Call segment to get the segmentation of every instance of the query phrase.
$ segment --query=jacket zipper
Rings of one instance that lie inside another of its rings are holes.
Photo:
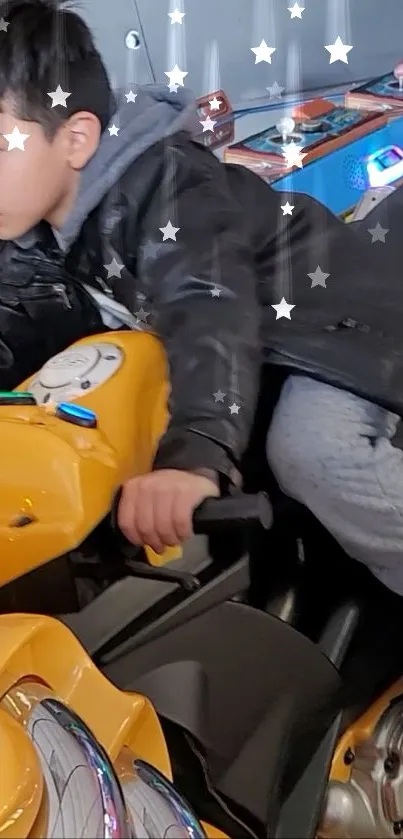
[[[71,310],[72,306],[68,297],[65,286],[60,283],[55,283],[51,286],[61,299],[65,308]]]

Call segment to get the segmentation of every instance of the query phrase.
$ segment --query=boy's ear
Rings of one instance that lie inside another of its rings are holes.
[[[97,150],[99,144],[101,133],[101,125],[99,120],[94,114],[84,111],[80,111],[69,118],[65,124],[65,136],[67,144],[67,153],[68,161],[71,167],[78,170],[84,167]]]

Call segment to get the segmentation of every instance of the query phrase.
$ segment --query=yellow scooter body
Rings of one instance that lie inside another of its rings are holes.
[[[120,801],[119,784],[124,796],[133,773],[133,760],[142,760],[156,769],[167,779],[172,779],[168,752],[158,718],[150,702],[144,696],[120,692],[99,672],[70,631],[56,620],[40,616],[15,614],[0,616],[0,834],[3,839],[46,839],[52,819],[51,779],[59,780],[58,795],[64,812],[63,833],[56,834],[72,838],[78,834],[69,832],[68,824],[72,800],[68,800],[70,776],[63,778],[66,771],[63,737],[67,729],[90,756],[91,767],[97,769],[97,749],[105,768],[96,774],[106,792],[104,804],[112,824],[114,817],[114,799]],[[60,725],[60,732],[55,733],[55,751],[46,756],[46,746],[58,724],[58,713],[48,723],[45,704],[50,702],[57,703],[59,716],[72,714],[71,726]],[[79,780],[83,795],[80,814],[85,822],[95,804],[83,791],[89,777],[83,775]],[[227,839],[220,831],[204,824],[205,836]],[[168,835],[191,837],[192,833],[176,832]],[[101,835],[117,836],[122,835],[112,831]],[[118,778],[118,788],[113,782],[114,773]],[[61,793],[61,780],[65,784]]]
[[[144,473],[150,469],[159,440],[166,427],[168,416],[167,401],[169,388],[165,353],[159,341],[150,334],[120,331],[85,338],[51,360],[40,373],[23,383],[14,393],[31,391],[40,404],[11,404],[7,398],[2,398],[0,406],[0,447],[1,451],[0,490],[0,586],[78,547],[108,513],[115,492],[131,476]],[[57,406],[62,401],[95,411],[97,428],[79,425],[58,416]],[[181,554],[179,549],[172,549],[161,557],[148,550],[150,561],[158,565]]]

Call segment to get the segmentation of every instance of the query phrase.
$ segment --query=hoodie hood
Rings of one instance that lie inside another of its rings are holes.
[[[98,205],[134,161],[160,140],[184,129],[194,136],[199,128],[195,100],[190,91],[179,87],[177,93],[171,93],[166,85],[148,85],[137,88],[134,96],[121,91],[115,92],[117,106],[109,126],[102,135],[97,151],[81,173],[79,189],[73,208],[61,229],[53,232],[60,247],[64,250],[69,250],[77,237],[87,217]],[[31,247],[36,231],[31,231],[17,241],[21,247]]]
[[[183,88],[178,88],[178,93],[170,93],[169,88],[162,85],[148,85],[138,89],[135,102],[131,101],[130,94],[118,93],[116,97],[117,107],[110,124],[103,134],[97,151],[82,172],[79,189],[72,211],[57,236],[60,246],[68,250],[78,235],[82,226],[90,212],[96,207],[134,161],[160,140],[182,130],[194,133],[197,126],[197,119],[195,101],[191,93]]]

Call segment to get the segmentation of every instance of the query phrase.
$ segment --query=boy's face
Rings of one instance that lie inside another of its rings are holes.
[[[84,112],[74,115],[60,126],[52,141],[48,140],[42,128],[38,123],[21,120],[14,115],[12,105],[7,99],[0,101],[0,240],[17,239],[44,219],[57,228],[61,227],[73,204],[79,181],[80,171],[94,154],[99,143],[100,129],[99,121],[94,115]]]

